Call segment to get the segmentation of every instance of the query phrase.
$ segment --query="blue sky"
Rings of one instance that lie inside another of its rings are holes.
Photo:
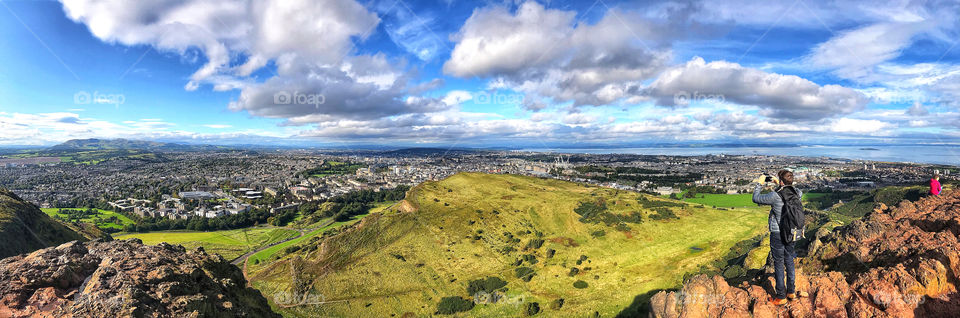
[[[634,145],[650,143],[748,142],[753,143],[958,143],[960,136],[960,48],[957,48],[959,3],[774,1],[760,4],[744,1],[701,2],[591,1],[307,1],[63,1],[0,1],[0,131],[0,145],[48,145],[75,138],[129,138],[196,143],[331,145],[354,144],[498,146],[589,145]]]

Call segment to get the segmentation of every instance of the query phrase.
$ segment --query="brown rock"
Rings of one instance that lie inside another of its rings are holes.
[[[205,317],[280,317],[271,311],[266,299],[256,290],[245,287],[246,283],[240,270],[221,257],[208,255],[202,252],[185,253],[182,248],[175,248],[169,245],[145,246],[138,239],[126,241],[71,243],[39,250],[27,255],[0,259],[0,317],[21,317],[25,316],[48,317]]]

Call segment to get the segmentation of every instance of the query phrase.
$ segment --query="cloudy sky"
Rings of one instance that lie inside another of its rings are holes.
[[[960,143],[960,26],[960,4],[952,1],[741,1],[534,1],[292,0],[278,1],[174,0],[66,0],[58,1],[0,1],[0,145],[47,145],[74,138],[125,138],[204,143],[439,145],[485,146],[638,145],[653,143]]]

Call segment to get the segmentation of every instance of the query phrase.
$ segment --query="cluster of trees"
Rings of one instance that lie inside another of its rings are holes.
[[[284,226],[293,220],[301,213],[310,217],[314,221],[324,218],[333,217],[338,221],[348,220],[354,216],[366,213],[372,203],[399,200],[403,198],[409,187],[405,186],[400,186],[393,189],[376,192],[371,190],[363,190],[355,191],[323,201],[313,201],[302,204],[298,210],[289,210],[276,215],[272,214],[266,209],[253,209],[245,213],[209,218],[194,216],[188,219],[172,220],[162,217],[142,218],[135,224],[125,225],[124,232],[140,232],[174,230],[212,231],[243,228],[267,223],[277,226]],[[320,207],[323,202],[329,202],[333,204],[331,208],[319,211]]]
[[[346,221],[357,215],[361,215],[367,212],[371,208],[371,204],[379,202],[395,201],[403,199],[409,187],[407,186],[399,186],[393,189],[380,191],[366,190],[355,191],[329,199],[327,202],[331,203],[328,208],[321,208],[322,202],[309,202],[301,205],[300,212],[309,217],[310,221],[315,221],[325,218],[333,217],[337,221]]]
[[[302,176],[307,177],[317,175],[332,175],[355,174],[357,170],[363,166],[360,164],[345,162],[326,161],[318,167],[306,170],[300,173]]]
[[[618,167],[596,166],[578,166],[573,169],[581,173],[597,172],[602,173],[610,173],[610,172],[618,174],[660,174],[664,172],[657,170],[635,167]]]
[[[175,230],[210,231],[235,229],[248,227],[271,222],[274,217],[267,209],[253,209],[248,212],[211,218],[196,216],[185,219],[171,220],[167,218],[160,217],[142,218],[135,224],[129,224],[123,227],[125,232],[141,232]]]
[[[573,168],[580,173],[588,173],[593,172],[605,174],[603,175],[591,177],[591,179],[602,182],[638,183],[644,181],[648,181],[658,186],[675,186],[679,184],[684,184],[696,181],[702,179],[703,175],[699,173],[672,173],[668,171],[655,170],[635,167],[615,167],[593,166],[581,166]]]
[[[727,193],[723,190],[715,187],[709,186],[694,186],[686,189],[688,190],[684,193],[683,198],[695,198],[699,194],[723,194]]]

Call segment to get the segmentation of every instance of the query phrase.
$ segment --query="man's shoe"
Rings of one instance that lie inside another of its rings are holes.
[[[808,297],[808,295],[806,292],[802,291],[795,293],[791,293],[787,294],[787,299],[792,300],[793,300],[799,297]]]
[[[782,298],[771,298],[770,300],[771,304],[775,305],[776,306],[781,306],[787,303],[787,300]]]

